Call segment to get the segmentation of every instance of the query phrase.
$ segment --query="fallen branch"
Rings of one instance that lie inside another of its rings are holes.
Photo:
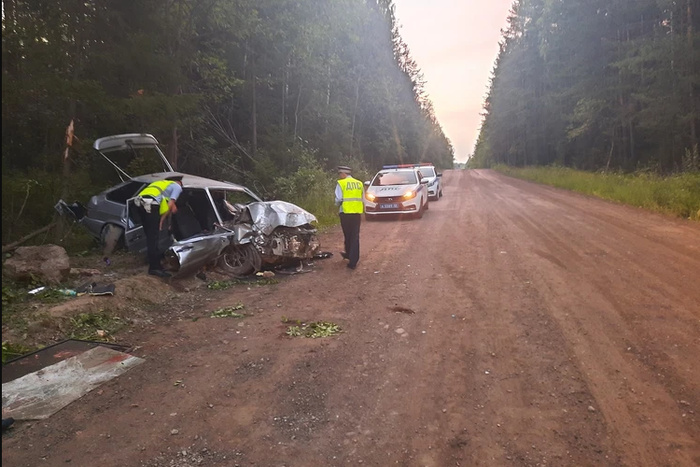
[[[2,254],[7,252],[15,249],[23,243],[36,236],[49,230],[57,224],[56,222],[52,222],[42,228],[28,234],[16,241],[10,244],[2,246]]]

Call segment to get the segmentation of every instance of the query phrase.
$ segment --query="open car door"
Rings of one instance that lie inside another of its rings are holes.
[[[124,240],[126,248],[131,251],[146,251],[147,247],[147,239],[143,227],[140,212],[134,201],[136,196],[127,200],[126,209],[127,228],[124,234]],[[164,252],[173,242],[171,231],[167,222],[159,233],[159,249]]]

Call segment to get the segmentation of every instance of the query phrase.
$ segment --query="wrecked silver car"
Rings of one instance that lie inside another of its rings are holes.
[[[122,182],[91,198],[87,206],[76,203],[69,206],[62,200],[55,206],[60,212],[69,213],[105,246],[105,256],[110,255],[113,249],[122,246],[131,251],[146,252],[146,239],[135,204],[137,194],[151,182],[175,175],[182,175],[183,193],[177,201],[178,211],[172,218],[168,229],[162,229],[159,245],[164,253],[166,268],[178,275],[193,274],[205,266],[215,266],[227,273],[238,276],[254,273],[266,267],[282,265],[312,258],[319,250],[315,216],[296,205],[283,201],[264,201],[249,189],[241,185],[175,172],[152,135],[144,134],[125,134],[106,137],[96,140],[93,147],[117,172]],[[131,176],[122,167],[147,167],[157,170],[146,175]]]

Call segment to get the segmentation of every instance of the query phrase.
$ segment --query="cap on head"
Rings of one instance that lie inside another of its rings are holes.
[[[338,166],[337,169],[339,173],[350,174],[351,174],[351,168],[347,166]]]
[[[175,175],[167,177],[166,178],[165,180],[178,182],[182,182],[183,176],[181,175]]]

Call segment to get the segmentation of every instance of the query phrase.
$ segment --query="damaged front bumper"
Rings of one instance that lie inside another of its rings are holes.
[[[247,250],[239,255],[235,255],[239,261],[250,261],[250,271],[256,272],[265,265],[274,266],[286,264],[296,260],[312,259],[320,250],[320,242],[317,235],[317,230],[311,224],[316,221],[316,217],[296,205],[282,201],[255,202],[246,205],[241,216],[217,228],[218,232],[194,237],[174,243],[165,254],[168,269],[175,272],[176,276],[192,275],[205,266],[216,264],[222,256],[233,249],[254,247],[254,254]]]

